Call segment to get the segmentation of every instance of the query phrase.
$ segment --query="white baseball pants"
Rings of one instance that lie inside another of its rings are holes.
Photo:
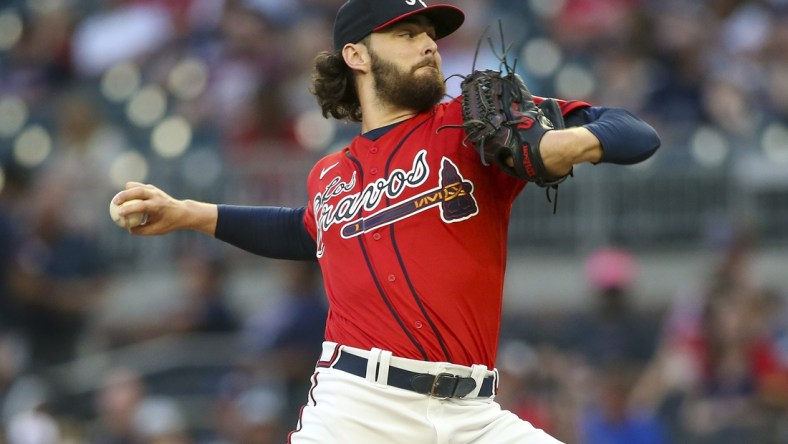
[[[480,398],[456,398],[442,399],[386,385],[379,375],[388,373],[383,366],[369,365],[366,378],[350,374],[338,369],[331,368],[330,358],[337,356],[336,349],[365,357],[384,365],[395,365],[401,368],[413,364],[412,371],[423,372],[426,367],[434,367],[429,373],[435,374],[447,371],[461,375],[482,378],[489,373],[484,366],[466,367],[443,363],[428,363],[391,357],[391,353],[375,349],[368,351],[351,348],[328,342],[324,344],[322,362],[327,362],[327,367],[318,366],[312,377],[312,385],[295,430],[289,436],[289,444],[477,444],[562,444],[558,440],[506,410],[502,410],[492,397]]]

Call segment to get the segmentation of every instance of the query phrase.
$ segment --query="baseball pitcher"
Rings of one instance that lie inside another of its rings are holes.
[[[558,443],[556,439],[500,407],[494,399],[499,388],[495,364],[500,325],[509,218],[513,202],[527,184],[555,191],[571,175],[573,166],[582,162],[632,164],[649,158],[661,144],[654,128],[625,110],[590,105],[585,102],[535,98],[518,75],[507,71],[475,71],[464,78],[461,97],[444,103],[445,85],[437,42],[459,28],[465,19],[462,10],[447,4],[429,6],[422,0],[348,0],[339,10],[335,19],[333,49],[316,56],[312,89],[326,117],[361,122],[361,133],[346,147],[319,160],[307,178],[309,201],[301,208],[220,205],[174,198],[153,185],[130,183],[115,199],[116,205],[135,198],[141,201],[120,208],[121,215],[145,213],[145,223],[129,230],[136,235],[156,235],[182,229],[196,230],[261,256],[294,260],[318,260],[330,306],[322,354],[317,360],[311,388],[288,442],[295,444],[395,443],[400,444],[465,443],[520,444]]]

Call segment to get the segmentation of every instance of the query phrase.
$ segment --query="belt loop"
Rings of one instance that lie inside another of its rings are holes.
[[[323,341],[321,355],[319,361],[322,362],[329,362],[332,366],[334,361],[338,355],[337,350],[340,346],[336,343],[327,341]]]
[[[376,382],[377,378],[379,362],[382,350],[377,348],[372,348],[369,352],[367,360],[366,379],[371,382]]]
[[[379,359],[379,366],[377,378],[377,382],[383,385],[387,385],[388,381],[389,371],[392,352],[383,350],[381,353]]]
[[[487,373],[487,366],[479,364],[475,364],[471,366],[472,371],[471,372],[470,377],[474,379],[476,383],[476,387],[469,394],[464,397],[466,398],[477,398],[482,387],[482,385]]]

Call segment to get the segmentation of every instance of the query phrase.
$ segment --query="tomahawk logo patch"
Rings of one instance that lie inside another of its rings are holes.
[[[391,206],[385,207],[364,217],[358,217],[362,210],[373,211],[388,199],[393,200],[399,197],[406,189],[421,187],[434,176],[427,161],[427,150],[417,152],[410,170],[395,169],[386,176],[368,184],[360,191],[352,192],[358,186],[355,172],[349,180],[344,180],[338,176],[330,181],[323,192],[316,195],[313,202],[317,225],[317,258],[323,257],[324,251],[323,234],[335,225],[341,225],[341,236],[347,240],[375,229],[389,225],[422,212],[437,208],[442,220],[448,224],[465,220],[478,214],[478,206],[473,194],[474,187],[472,182],[463,178],[455,164],[447,158],[443,157],[437,180],[437,186]]]
[[[418,195],[363,218],[345,224],[342,228],[341,234],[343,238],[351,238],[363,233],[385,226],[435,207],[439,209],[442,220],[447,223],[459,222],[478,214],[478,207],[473,194],[473,183],[464,179],[460,174],[458,169],[452,161],[444,157],[442,161],[438,186]]]

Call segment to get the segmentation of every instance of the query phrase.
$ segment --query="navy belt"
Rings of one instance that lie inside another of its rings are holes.
[[[476,381],[472,378],[459,376],[449,373],[430,374],[413,372],[393,366],[389,366],[388,379],[388,385],[402,389],[408,390],[438,398],[463,398],[472,392],[476,387]],[[365,379],[368,359],[348,353],[341,353],[339,357],[332,367]],[[492,397],[496,380],[494,376],[486,376],[483,381],[477,397]]]

